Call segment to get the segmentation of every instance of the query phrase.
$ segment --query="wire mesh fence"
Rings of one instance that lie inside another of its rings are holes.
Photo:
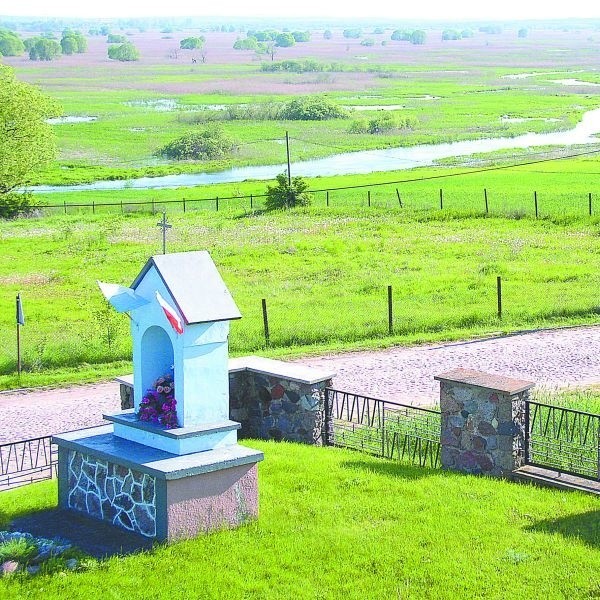
[[[466,211],[487,215],[505,215],[517,218],[530,217],[540,218],[555,215],[595,216],[600,210],[600,201],[594,191],[575,191],[569,186],[549,187],[541,183],[539,189],[476,188],[471,186],[443,188],[430,183],[418,185],[412,182],[410,186],[396,182],[329,188],[320,188],[311,190],[313,206],[325,208],[385,208],[389,209]],[[94,215],[173,212],[184,213],[192,212],[245,211],[264,210],[266,193],[213,196],[201,196],[201,190],[193,187],[185,196],[171,190],[167,198],[153,197],[152,190],[148,190],[149,200],[92,201],[88,202],[64,200],[60,203],[44,202],[37,203],[37,210],[46,215],[90,214]]]
[[[576,287],[566,282],[549,284],[542,304],[532,305],[526,282],[506,281],[502,288],[502,311],[500,315],[497,277],[488,277],[484,286],[474,286],[471,280],[456,281],[450,293],[415,294],[411,286],[374,284],[356,294],[343,286],[302,288],[287,296],[279,294],[269,298],[243,298],[239,306],[244,318],[232,322],[229,340],[230,349],[233,354],[246,354],[272,348],[350,346],[359,343],[397,340],[453,332],[454,336],[471,332],[496,331],[510,325],[511,329],[576,318],[586,319],[590,323],[598,321],[599,308]],[[51,369],[131,360],[130,320],[109,310],[100,312],[91,320],[73,320],[68,323],[57,320],[37,321],[33,316],[21,330],[22,363],[24,372],[39,372]],[[0,349],[0,374],[14,374],[17,369],[16,341],[6,327]]]

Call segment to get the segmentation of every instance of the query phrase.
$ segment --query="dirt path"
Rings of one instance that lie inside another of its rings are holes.
[[[437,399],[438,385],[432,376],[457,367],[464,367],[531,380],[548,387],[583,386],[600,383],[600,326],[541,331],[474,341],[391,349],[369,352],[356,352],[308,358],[296,361],[304,364],[327,367],[338,373],[334,381],[335,387],[410,404],[431,404]],[[119,410],[119,386],[114,382],[50,390],[0,393],[0,443],[47,435],[102,423],[101,413]]]

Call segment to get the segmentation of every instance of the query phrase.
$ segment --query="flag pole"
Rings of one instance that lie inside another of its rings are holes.
[[[17,372],[19,379],[21,375],[21,361],[20,340],[20,325],[18,322],[16,326],[17,330]]]
[[[23,313],[20,295],[19,292],[16,297],[16,308],[17,348],[17,372],[19,379],[21,375],[22,366],[21,359],[20,336],[20,327],[25,324],[25,319]]]

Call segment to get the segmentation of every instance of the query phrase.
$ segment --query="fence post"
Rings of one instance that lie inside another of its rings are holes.
[[[64,213],[67,214],[67,212],[66,199],[64,202]]]
[[[400,208],[403,208],[403,204],[401,198],[398,188],[396,188],[396,193],[398,200]]]
[[[216,210],[218,213],[219,209],[219,198],[217,195],[216,200]]]
[[[389,335],[393,335],[393,317],[392,286],[388,284],[388,327]]]
[[[264,330],[265,342],[268,347],[270,340],[268,317],[266,299],[262,298],[262,306],[263,320]]]
[[[183,211],[185,214],[186,210],[186,201],[185,197],[182,198],[183,206]]]
[[[589,193],[588,198],[588,204],[589,212],[589,216],[592,216],[592,193]]]
[[[488,189],[484,188],[485,210],[486,214],[490,213],[489,212],[488,199],[487,193],[487,190]]]
[[[367,193],[368,195],[368,207],[372,206],[371,205],[371,193],[369,189]]]
[[[329,190],[327,190],[326,193],[326,206],[329,207]]]
[[[439,193],[440,205],[440,210],[443,210],[443,191],[440,187]]]
[[[536,220],[538,217],[538,204],[537,191],[534,191],[534,198],[535,210],[535,214]]]
[[[250,208],[252,211],[253,207],[253,194],[250,194]]]
[[[95,201],[93,200],[92,204],[93,214],[95,214]]]
[[[498,317],[501,321],[502,317],[502,283],[501,276],[497,276],[497,307]]]

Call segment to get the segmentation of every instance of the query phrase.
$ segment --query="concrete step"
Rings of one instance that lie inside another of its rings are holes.
[[[520,481],[533,483],[541,486],[573,491],[579,491],[596,495],[600,495],[600,481],[592,480],[544,468],[528,465],[521,467],[513,472],[513,479]]]

